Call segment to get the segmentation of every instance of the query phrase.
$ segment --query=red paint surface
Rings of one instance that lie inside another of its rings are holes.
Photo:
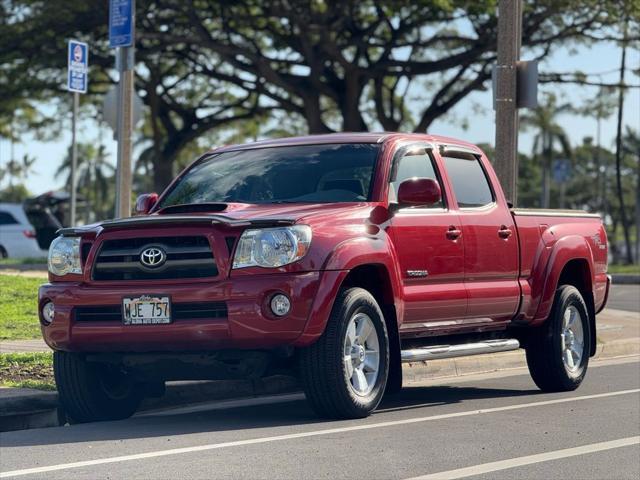
[[[45,340],[54,349],[77,351],[181,351],[226,348],[267,348],[286,345],[301,346],[312,344],[322,333],[341,285],[351,270],[361,265],[375,265],[386,277],[385,303],[394,303],[402,335],[417,336],[505,328],[514,319],[521,324],[539,324],[547,317],[561,273],[569,261],[584,261],[584,282],[592,292],[595,310],[603,308],[608,288],[606,273],[606,235],[599,218],[544,215],[534,216],[512,215],[488,159],[474,145],[447,138],[413,134],[365,134],[332,135],[275,140],[221,149],[317,143],[383,143],[375,175],[371,202],[334,204],[229,205],[223,215],[235,219],[289,218],[312,227],[313,237],[309,253],[301,261],[276,269],[250,268],[231,271],[231,258],[224,237],[238,237],[244,227],[206,226],[184,223],[177,226],[132,227],[104,230],[98,225],[83,234],[83,242],[93,243],[81,275],[69,275],[63,279],[50,275],[50,283],[40,287],[40,303],[52,299],[57,307],[53,324],[42,328]],[[210,243],[220,272],[216,278],[121,282],[92,280],[92,264],[102,242],[115,237],[205,235]],[[72,309],[78,306],[119,305],[123,296],[169,294],[174,302],[225,301],[229,310],[227,319],[183,320],[167,325],[125,326],[117,322],[73,322]],[[390,210],[388,200],[390,168],[397,148],[415,142],[432,144],[446,208]],[[484,209],[459,209],[438,152],[438,144],[457,145],[476,150],[493,185],[496,203]],[[282,319],[265,312],[271,294],[282,291],[292,298],[292,311]],[[407,271],[427,271],[427,276],[410,276]]]

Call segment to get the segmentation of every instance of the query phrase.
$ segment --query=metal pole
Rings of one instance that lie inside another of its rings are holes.
[[[120,73],[118,120],[117,180],[116,217],[121,218],[131,216],[132,154],[133,101],[134,73],[133,69],[134,61],[134,47],[119,48],[118,52],[119,60],[118,65]]]
[[[76,224],[76,207],[77,201],[76,192],[77,160],[77,141],[76,136],[77,118],[79,102],[79,94],[74,91],[73,96],[72,134],[72,152],[71,159],[70,190],[70,225],[73,226]]]
[[[500,0],[498,14],[498,32],[496,78],[496,134],[495,138],[496,150],[496,170],[506,196],[515,206],[517,202],[518,150],[518,112],[516,103],[517,87],[517,76],[516,63],[519,59],[521,36],[522,9],[521,0]]]

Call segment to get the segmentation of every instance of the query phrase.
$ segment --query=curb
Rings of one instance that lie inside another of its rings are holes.
[[[612,274],[612,284],[617,285],[621,285],[640,284],[640,274]]]
[[[284,375],[276,375],[268,378],[253,380],[171,382],[167,384],[165,395],[160,398],[145,399],[140,409],[141,412],[216,400],[247,398],[300,391],[296,377]],[[524,351],[516,351],[430,361],[427,366],[426,362],[403,364],[403,375],[405,384],[443,378],[452,378],[474,374],[486,373],[527,367]],[[0,399],[0,432],[15,430],[59,426],[64,424],[64,415],[59,411],[57,393],[22,389],[22,392]],[[600,359],[640,354],[640,338],[629,338],[598,344],[595,359]]]
[[[185,405],[208,401],[256,397],[268,395],[296,392],[300,390],[297,379],[291,376],[283,375],[275,375],[267,378],[252,380],[205,381],[191,381],[169,382],[166,386],[165,394],[158,398],[146,398],[140,406],[139,412],[162,409],[180,405]],[[67,424],[64,412],[59,407],[57,392],[48,392],[29,389],[14,389],[22,392],[0,399],[0,432],[28,429],[59,426]]]

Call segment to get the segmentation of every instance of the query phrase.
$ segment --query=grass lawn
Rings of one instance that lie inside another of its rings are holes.
[[[625,265],[615,264],[610,264],[608,267],[608,273],[613,274],[640,274],[640,264]]]
[[[41,353],[12,353],[0,354],[0,386],[32,388],[44,390],[55,390],[55,384],[53,376],[52,363],[52,352],[43,352]]]
[[[0,274],[0,340],[34,339],[40,337],[40,326],[37,311],[37,297],[38,287],[47,280],[23,276]]]

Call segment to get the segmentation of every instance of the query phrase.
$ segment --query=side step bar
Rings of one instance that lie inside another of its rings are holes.
[[[515,350],[520,347],[519,341],[515,339],[502,339],[498,340],[488,340],[475,343],[448,345],[432,346],[401,351],[401,356],[402,362],[415,362],[458,357]]]

